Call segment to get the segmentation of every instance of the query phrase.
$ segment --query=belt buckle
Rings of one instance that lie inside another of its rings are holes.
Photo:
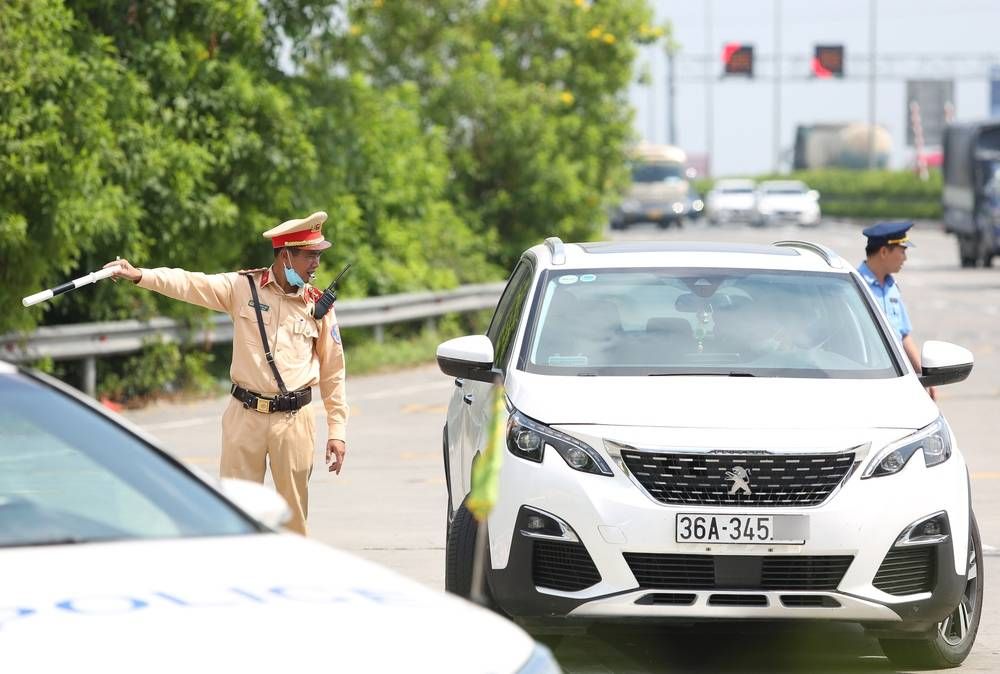
[[[270,413],[270,400],[263,398],[257,398],[256,403],[256,410],[261,413]]]

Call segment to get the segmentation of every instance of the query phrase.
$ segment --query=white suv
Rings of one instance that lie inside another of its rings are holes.
[[[506,444],[497,503],[488,520],[487,588],[497,608],[514,617],[580,619],[778,619],[839,620],[861,623],[879,638],[887,656],[904,665],[951,666],[964,660],[976,636],[982,607],[982,547],[971,507],[967,468],[949,426],[923,387],[962,381],[972,369],[972,353],[950,343],[928,342],[922,350],[923,373],[915,373],[857,271],[827,248],[803,242],[780,242],[771,246],[615,242],[566,245],[554,238],[525,252],[510,277],[487,333],[443,342],[437,352],[440,368],[457,379],[444,432],[444,459],[449,496],[446,585],[453,593],[469,594],[476,527],[463,502],[470,488],[470,466],[489,436],[491,388],[501,381],[507,397]]]

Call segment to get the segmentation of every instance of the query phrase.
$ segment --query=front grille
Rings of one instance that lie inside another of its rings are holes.
[[[733,556],[683,555],[648,553],[624,553],[624,558],[642,589],[677,589],[700,590],[727,589],[771,590],[835,590],[853,560],[853,556]]]
[[[766,607],[768,603],[767,597],[763,595],[720,594],[719,594],[714,594],[709,597],[708,605],[713,606],[723,606],[740,607],[745,606],[762,607]]]
[[[624,558],[635,576],[641,587],[655,589],[663,588],[676,589],[706,589],[715,587],[714,557],[705,555],[675,555],[640,553],[624,553]]]
[[[909,548],[893,549],[887,554],[876,575],[873,584],[877,588],[891,595],[905,595],[932,591],[936,578],[936,569],[937,549],[931,545]]]
[[[592,559],[583,544],[572,542],[533,540],[532,573],[535,586],[569,592],[582,590],[599,582],[601,577]]]
[[[814,454],[696,453],[663,453],[624,449],[621,455],[627,467],[651,496],[661,503],[742,507],[809,506],[823,503],[850,472],[854,459],[854,452]]]
[[[765,557],[762,572],[762,588],[771,589],[835,590],[849,567],[853,557],[849,556],[821,556],[805,557],[779,556]]]

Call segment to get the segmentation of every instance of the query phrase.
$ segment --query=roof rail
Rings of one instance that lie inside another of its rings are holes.
[[[772,243],[773,246],[784,247],[800,248],[814,253],[821,257],[830,267],[838,269],[843,268],[844,265],[841,257],[831,249],[822,245],[804,241],[794,240],[783,240]]]
[[[564,245],[562,241],[559,237],[549,237],[545,239],[545,244],[551,252],[553,265],[562,265],[566,262]]]

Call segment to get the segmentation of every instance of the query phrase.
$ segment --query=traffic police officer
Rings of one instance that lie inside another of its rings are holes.
[[[317,321],[312,311],[322,292],[307,283],[317,269],[321,253],[331,246],[321,231],[328,214],[319,211],[306,218],[287,221],[263,234],[273,243],[274,261],[270,268],[209,275],[172,268],[138,269],[124,260],[107,263],[122,268],[115,274],[169,297],[230,314],[234,323],[233,355],[231,367],[232,397],[222,419],[221,476],[263,482],[268,461],[275,487],[288,503],[293,515],[288,527],[305,535],[308,509],[308,480],[312,470],[315,439],[315,417],[309,407],[313,387],[318,383],[327,419],[326,461],[331,472],[340,473],[346,451],[345,434],[348,409],[345,399],[345,362],[336,316],[332,309]]]
[[[897,283],[892,275],[900,271],[907,258],[906,249],[915,245],[908,239],[908,230],[914,225],[911,221],[878,223],[863,230],[863,234],[867,237],[866,260],[859,266],[858,271],[867,283],[871,293],[887,318],[891,326],[896,330],[906,354],[917,373],[921,373],[920,351],[911,336],[912,326]],[[932,399],[936,399],[935,391],[931,386],[927,391]]]

